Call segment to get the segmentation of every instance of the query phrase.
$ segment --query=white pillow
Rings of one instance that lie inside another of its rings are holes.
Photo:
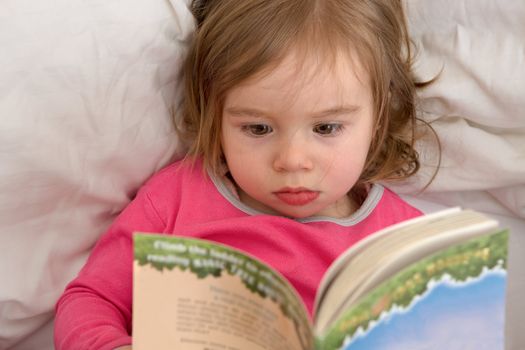
[[[423,79],[431,78],[441,71],[436,82],[422,91],[420,108],[421,116],[431,123],[440,136],[442,146],[442,164],[437,176],[428,189],[426,193],[442,193],[460,191],[487,191],[514,214],[525,218],[525,42],[525,2],[509,0],[416,0],[405,0],[411,36],[418,50],[416,73]],[[393,189],[403,193],[415,193],[428,181],[436,163],[437,149],[427,139],[418,144],[424,167],[419,175]]]
[[[52,342],[49,322],[54,312],[54,304],[67,282],[73,278],[83,264],[91,247],[119,211],[127,204],[139,185],[153,172],[167,162],[180,147],[171,125],[170,110],[177,101],[177,71],[194,23],[185,1],[106,0],[102,1],[60,0],[5,0],[0,3],[0,172],[0,349],[12,346],[40,327],[47,327],[47,344]]]

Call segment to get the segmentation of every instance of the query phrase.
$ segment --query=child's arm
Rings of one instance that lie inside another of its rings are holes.
[[[69,284],[57,304],[55,324],[55,344],[57,349],[113,349],[121,345],[131,344],[130,330],[131,326],[131,254],[125,251],[131,249],[131,243],[125,243],[125,237],[117,238],[114,231],[109,231],[97,245],[85,266],[80,273],[78,277]]]
[[[133,260],[132,234],[135,230],[150,232],[163,232],[165,228],[163,221],[152,204],[147,193],[144,189],[137,197],[119,216],[107,233],[102,237],[93,250],[87,262],[76,279],[70,283],[57,303],[55,325],[55,345],[57,350],[66,349],[84,349],[111,350],[131,343],[132,268]]]

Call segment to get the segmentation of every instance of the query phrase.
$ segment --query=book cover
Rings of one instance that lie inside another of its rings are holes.
[[[437,349],[481,349],[504,350],[504,329],[507,252],[508,232],[503,231],[498,233],[473,239],[467,242],[441,251],[412,265],[390,278],[364,297],[354,306],[347,310],[344,316],[337,321],[326,335],[318,340],[319,349],[340,349],[351,350],[374,349],[404,350]]]

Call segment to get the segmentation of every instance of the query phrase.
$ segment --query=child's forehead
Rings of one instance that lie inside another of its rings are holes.
[[[334,60],[329,61],[309,56],[299,56],[295,54],[290,54],[263,71],[247,79],[229,90],[226,96],[225,104],[230,107],[240,105],[256,106],[260,109],[268,109],[275,108],[284,109],[293,107],[297,109],[316,110],[320,108],[329,108],[342,105],[355,105],[370,100],[371,90],[367,75],[362,66],[349,55],[334,56]]]
[[[268,64],[238,85],[269,84],[285,84],[294,83],[304,85],[316,81],[327,79],[333,82],[334,84],[341,80],[357,80],[362,86],[369,86],[369,75],[367,71],[355,51],[342,49],[332,52],[313,50],[308,51],[292,49],[280,58]]]

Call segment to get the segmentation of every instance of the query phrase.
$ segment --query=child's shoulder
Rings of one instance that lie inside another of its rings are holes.
[[[184,158],[174,161],[168,164],[153,174],[152,178],[162,177],[175,175],[179,176],[184,175],[191,175],[189,173],[202,172],[203,168],[203,162],[201,158],[196,158],[184,157]]]
[[[179,189],[182,187],[190,187],[195,186],[204,182],[209,181],[208,176],[203,167],[203,163],[201,159],[182,158],[183,159],[172,162],[156,172],[147,180],[143,186],[143,189],[156,192],[158,190],[165,193],[170,191],[170,189]]]
[[[403,220],[422,215],[423,213],[418,209],[407,202],[396,193],[383,185],[383,191],[380,202],[378,204],[378,208],[383,216],[393,216],[391,219],[394,221],[402,219]]]

